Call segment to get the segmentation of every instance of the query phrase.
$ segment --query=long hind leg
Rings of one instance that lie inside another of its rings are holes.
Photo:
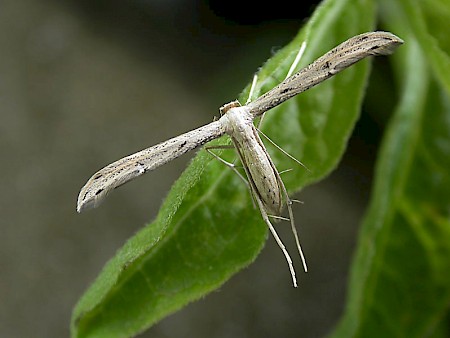
[[[288,211],[291,226],[291,230],[294,236],[296,244],[303,266],[305,272],[307,272],[307,266],[305,257],[302,249],[301,246],[298,234],[295,224],[294,215],[293,216],[292,206],[293,202],[290,198],[283,182],[280,177],[278,173],[277,172],[277,176],[278,182],[282,189],[286,203],[286,204]]]
[[[266,223],[276,242],[282,251],[286,259],[291,275],[294,287],[298,286],[294,268],[292,260],[285,246],[278,235],[275,229],[270,221],[267,213],[262,202],[258,196],[254,196],[254,197],[257,201],[260,211],[262,217],[265,222]]]

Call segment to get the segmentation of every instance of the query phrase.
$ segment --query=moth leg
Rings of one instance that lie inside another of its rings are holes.
[[[266,135],[260,130],[257,128],[258,133],[259,133],[274,146],[281,152],[288,157],[300,165],[308,171],[310,172],[310,171],[303,163],[287,152],[279,146]],[[287,171],[290,171],[290,169],[280,172],[283,173]]]
[[[278,235],[275,229],[270,221],[267,213],[262,202],[258,196],[254,196],[257,201],[260,211],[262,217],[265,222],[266,223],[276,242],[282,251],[285,257],[288,264],[292,279],[294,288],[298,286],[294,268],[293,265],[292,260],[288,252],[287,251],[285,246]]]
[[[272,215],[268,214],[268,217],[271,218],[272,218],[276,220],[290,221],[290,219],[282,216]]]
[[[284,80],[285,80],[291,76],[293,74],[297,67],[306,48],[306,41],[303,41],[296,56],[287,73]],[[265,111],[264,113],[262,113],[258,122],[257,126],[258,130],[261,126],[265,115]],[[246,103],[247,105],[250,101]]]
[[[283,193],[285,197],[285,201],[288,211],[291,226],[291,230],[294,236],[296,244],[303,266],[305,272],[307,272],[307,266],[305,257],[302,249],[301,246],[298,234],[295,224],[295,222],[292,208],[293,200],[291,200],[289,196],[286,188],[278,173],[277,172],[277,177],[279,184],[282,189]]]
[[[247,186],[249,185],[247,181],[243,176],[237,169],[235,164],[226,161],[212,151],[214,149],[232,149],[235,147],[232,145],[219,145],[217,146],[211,146],[205,147],[205,150],[214,157],[221,162],[233,170]]]
[[[294,72],[296,69],[306,48],[306,41],[303,41],[295,58],[289,69],[288,73],[286,75],[285,79],[289,78]]]
[[[304,202],[300,200],[295,199],[291,199],[291,202],[295,203],[304,204]]]
[[[245,104],[246,105],[251,102],[253,97],[257,82],[258,78],[258,75],[256,74],[254,74],[252,81],[251,88],[250,88],[248,97]]]
[[[286,169],[278,172],[278,173],[280,176],[285,173],[289,172],[293,170],[292,168],[288,168],[290,169]]]

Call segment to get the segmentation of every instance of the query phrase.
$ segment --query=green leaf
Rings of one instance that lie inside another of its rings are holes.
[[[448,337],[450,333],[445,321],[450,303],[450,105],[446,81],[436,70],[446,71],[440,63],[442,59],[430,40],[418,35],[410,25],[417,26],[419,17],[412,18],[410,5],[403,1],[385,0],[383,4],[384,24],[404,38],[405,44],[392,58],[400,88],[400,101],[386,132],[377,162],[375,180],[371,201],[360,233],[358,247],[352,267],[346,313],[331,337]]]
[[[144,330],[165,316],[222,285],[234,274],[252,262],[264,246],[267,236],[267,229],[253,205],[246,187],[234,173],[203,151],[199,153],[172,188],[155,221],[129,240],[104,269],[80,300],[73,312],[71,331],[73,337],[128,337]],[[292,192],[324,177],[336,166],[341,157],[358,116],[369,71],[369,61],[365,60],[315,88],[287,102],[267,114],[263,127],[264,132],[283,148],[307,165],[311,173],[300,167],[284,177],[287,188]],[[273,87],[285,76],[303,41],[307,43],[306,51],[301,61],[301,67],[353,35],[374,29],[375,11],[372,1],[324,1],[295,39],[264,65],[259,74],[257,92],[262,93]],[[279,170],[293,167],[292,161],[278,152],[269,149]],[[290,287],[289,271],[286,266],[286,287]],[[249,86],[239,100],[245,103]],[[226,137],[211,144],[222,144],[228,142]],[[280,261],[285,260],[280,252]]]
[[[391,23],[402,22],[400,28],[408,27],[410,31],[414,33],[414,37],[419,43],[436,78],[446,90],[450,95],[450,58],[448,54],[450,50],[450,43],[448,33],[448,21],[450,17],[450,5],[448,0],[428,0],[424,1],[410,0],[401,0],[389,1],[383,0],[383,13],[384,21]]]

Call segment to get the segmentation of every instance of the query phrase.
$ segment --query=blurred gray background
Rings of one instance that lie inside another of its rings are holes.
[[[0,205],[0,337],[68,337],[71,311],[77,300],[118,248],[139,229],[154,218],[167,192],[194,154],[189,154],[116,191],[99,209],[80,215],[75,212],[76,198],[80,188],[97,169],[121,157],[212,121],[221,105],[234,99],[268,57],[292,39],[305,20],[314,10],[314,2],[303,4],[303,11],[293,11],[288,2],[279,1],[271,8],[242,8],[242,2],[169,0],[99,1],[3,0],[0,4],[0,126],[1,182]],[[294,291],[283,256],[271,238],[254,264],[237,274],[220,289],[163,320],[139,337],[320,337],[331,330],[342,313],[348,272],[358,227],[369,194],[373,159],[379,136],[379,126],[365,113],[350,144],[350,149],[339,169],[323,182],[305,190],[296,197],[306,202],[295,207],[296,214],[310,271],[299,275],[300,287]],[[289,238],[289,231],[281,229],[283,238]]]

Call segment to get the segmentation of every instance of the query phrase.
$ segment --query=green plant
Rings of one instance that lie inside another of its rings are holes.
[[[301,62],[303,66],[352,35],[380,28],[393,32],[405,40],[405,44],[391,58],[398,103],[387,129],[378,159],[374,187],[369,208],[363,223],[352,271],[346,313],[332,336],[339,337],[401,337],[446,336],[445,318],[450,302],[450,124],[450,60],[448,56],[450,41],[444,28],[450,17],[450,10],[446,0],[415,1],[411,0],[325,0],[293,41],[266,63],[259,73],[258,91],[262,93],[273,87],[287,72],[302,42],[307,40],[307,47]],[[73,337],[128,337],[140,332],[162,318],[215,289],[256,258],[267,238],[267,230],[244,185],[233,173],[201,150],[198,155],[174,185],[154,222],[148,225],[126,243],[83,296],[74,310],[71,329]],[[370,60],[364,60],[335,77],[273,109],[266,117],[263,130],[284,149],[309,166],[312,172],[296,170],[283,178],[289,191],[294,192],[322,179],[337,166],[359,114],[370,69]],[[290,168],[293,164],[283,155],[271,152],[279,170]],[[248,86],[239,99],[244,99],[248,94]],[[225,138],[213,143],[224,144]]]

